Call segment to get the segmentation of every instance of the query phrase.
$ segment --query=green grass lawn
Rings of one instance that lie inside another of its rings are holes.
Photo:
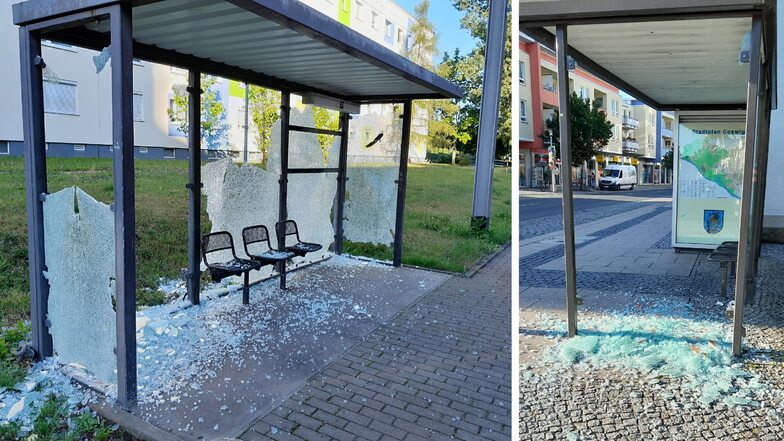
[[[464,271],[511,240],[511,176],[508,170],[495,170],[492,215],[490,232],[477,233],[470,230],[470,221],[474,174],[472,168],[443,165],[412,165],[409,170],[403,263],[450,271]],[[164,299],[153,291],[143,289],[157,287],[159,277],[176,278],[187,264],[186,248],[187,240],[187,163],[183,161],[136,161],[137,244],[139,304],[157,304]],[[29,316],[25,188],[22,158],[0,158],[0,326]],[[101,202],[110,203],[113,198],[112,163],[107,159],[83,158],[49,158],[47,162],[50,193],[69,186],[78,186]],[[346,252],[374,256],[380,254],[388,257],[389,251],[360,244],[348,244]],[[210,230],[207,214],[202,212],[203,232]]]

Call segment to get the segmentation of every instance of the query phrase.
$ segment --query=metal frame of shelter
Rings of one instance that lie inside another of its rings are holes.
[[[136,272],[133,108],[132,104],[133,58],[188,69],[189,166],[188,265],[187,283],[190,302],[199,303],[201,182],[200,107],[201,97],[200,76],[203,72],[281,91],[281,162],[279,219],[286,220],[288,175],[298,173],[337,173],[338,186],[334,215],[336,253],[343,253],[343,213],[346,191],[347,152],[350,114],[341,110],[338,132],[289,124],[291,94],[312,92],[335,98],[342,108],[343,103],[404,103],[403,119],[393,252],[393,265],[401,265],[408,157],[413,99],[460,98],[463,92],[456,86],[335,21],[294,0],[226,0],[215,4],[236,6],[243,16],[268,20],[267,26],[280,26],[279,34],[295,32],[297,37],[325,47],[323,59],[340,57],[357,71],[352,79],[331,75],[333,83],[345,89],[364,87],[364,94],[334,93],[296,81],[302,69],[292,71],[291,78],[266,74],[263,69],[234,65],[136,41],[133,24],[133,9],[158,3],[166,5],[167,0],[30,0],[13,5],[13,22],[19,26],[27,209],[33,346],[37,359],[53,355],[52,339],[47,329],[48,283],[44,277],[45,265],[43,206],[47,193],[46,157],[44,115],[42,37],[96,50],[109,46],[111,51],[112,120],[115,235],[116,261],[117,372],[118,402],[127,409],[135,405],[137,396],[135,322],[136,296]],[[305,169],[288,167],[290,131],[335,135],[341,137],[339,167]],[[374,70],[386,75],[393,86],[385,85],[385,94],[368,94],[375,86]],[[281,38],[270,45],[280,45],[284,60],[294,59],[297,49]],[[104,33],[88,28],[99,20],[105,24],[107,17],[109,26]],[[180,4],[183,22],[189,20],[188,4]]]
[[[758,268],[767,165],[770,113],[776,106],[776,42],[775,2],[768,0],[665,0],[654,2],[643,0],[586,0],[582,1],[521,1],[519,22],[521,31],[556,51],[557,61],[557,72],[559,79],[568,78],[567,57],[571,57],[577,64],[623,90],[656,110],[700,110],[704,111],[746,109],[746,143],[740,215],[740,226],[735,289],[735,305],[733,325],[733,354],[740,357],[742,350],[744,305],[753,295]],[[568,44],[568,26],[644,22],[657,22],[738,17],[751,17],[749,67],[746,102],[715,104],[696,103],[686,104],[658,102],[634,86],[631,79],[626,81]],[[563,186],[563,206],[568,337],[574,337],[577,332],[577,307],[573,196],[571,186]],[[569,111],[568,104],[569,82],[561,80],[558,84],[562,160],[571,164]],[[564,182],[571,182],[571,168],[564,167]],[[555,35],[545,28],[555,26]]]

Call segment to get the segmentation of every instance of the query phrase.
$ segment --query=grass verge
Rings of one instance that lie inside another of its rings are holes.
[[[511,175],[507,169],[497,169],[494,174],[492,217],[489,231],[478,233],[471,230],[470,223],[474,168],[432,164],[434,165],[410,165],[405,217],[403,263],[456,272],[464,271],[511,239]],[[138,160],[135,167],[136,179],[138,304],[160,304],[164,297],[155,291],[160,278],[176,278],[187,264],[187,163],[183,161],[150,161]],[[0,327],[29,316],[28,290],[27,235],[23,158],[0,158],[0,251]],[[112,160],[93,158],[48,158],[47,163],[49,189],[52,193],[69,186],[77,186],[105,204],[113,201]],[[346,252],[390,260],[391,253],[388,247],[348,243],[345,248]],[[209,232],[210,224],[205,210],[202,214],[202,231]]]

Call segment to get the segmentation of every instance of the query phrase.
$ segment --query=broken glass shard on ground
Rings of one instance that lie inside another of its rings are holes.
[[[55,352],[62,364],[72,364],[82,368],[104,381],[113,382],[115,377],[116,359],[114,352],[116,337],[115,313],[112,303],[114,292],[115,258],[114,216],[109,206],[97,201],[77,187],[70,187],[48,196],[43,204],[44,214],[46,277],[50,286],[47,317],[51,324],[50,328]]]
[[[654,378],[663,377],[681,379],[699,395],[699,401],[705,405],[720,402],[730,405],[759,405],[765,387],[758,375],[743,368],[743,363],[732,356],[730,323],[702,317],[690,304],[680,301],[649,300],[641,299],[633,308],[581,317],[579,335],[559,342],[549,352],[548,359],[555,367],[573,366],[578,369],[607,368],[621,369],[625,374],[644,373]],[[540,325],[552,329],[565,330],[563,322],[544,315],[540,317]]]

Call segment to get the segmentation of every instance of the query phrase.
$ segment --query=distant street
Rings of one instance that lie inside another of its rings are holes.
[[[633,203],[652,198],[672,198],[672,185],[654,185],[638,187],[633,191],[626,190],[618,191],[607,191],[575,192],[574,205],[574,211],[596,208],[609,205]],[[561,214],[562,208],[561,193],[551,194],[553,193],[525,190],[521,190],[520,205],[520,221]]]

